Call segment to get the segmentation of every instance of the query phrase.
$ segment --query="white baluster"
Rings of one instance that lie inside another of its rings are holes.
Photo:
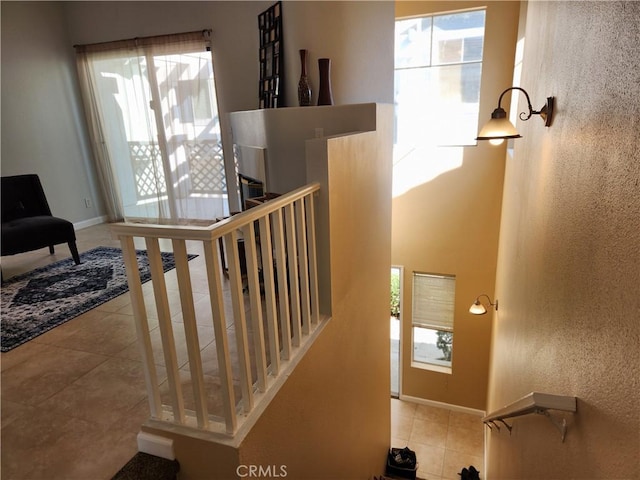
[[[271,374],[277,376],[280,369],[280,346],[277,322],[276,300],[274,280],[274,273],[271,233],[269,215],[260,218],[259,229],[263,274],[265,309],[267,324],[267,335],[269,340],[269,344],[271,364]]]
[[[293,204],[285,205],[284,212],[288,268],[289,289],[291,314],[292,336],[292,344],[297,347],[300,346],[301,334],[301,321],[300,300],[299,291],[300,293],[299,281],[296,238],[296,228]]]
[[[189,361],[190,371],[195,403],[198,428],[207,428],[209,423],[203,373],[202,363],[193,298],[191,280],[189,272],[188,260],[185,240],[172,240],[182,311],[182,315]]]
[[[162,341],[165,363],[168,379],[171,403],[175,423],[183,424],[185,420],[184,404],[178,366],[175,343],[167,294],[161,255],[157,238],[145,238],[146,242],[155,299]]]
[[[119,237],[121,244],[133,311],[139,348],[140,347],[146,385],[148,394],[151,418],[162,419],[162,405],[158,382],[158,378],[154,359],[149,327],[140,277],[133,237],[120,235]]]
[[[238,238],[236,230],[234,230],[224,237],[226,250],[228,258],[229,277],[234,316],[234,327],[236,338],[240,375],[240,383],[243,399],[243,405],[245,412],[251,411],[253,407],[253,385],[250,361],[244,304],[242,280],[239,260],[238,247]]]
[[[283,349],[282,353],[285,360],[291,359],[291,331],[289,301],[289,291],[287,277],[287,257],[285,247],[284,230],[282,210],[277,210],[273,215],[273,226],[278,286],[278,300],[280,315],[279,319],[280,323],[282,345]]]
[[[248,291],[250,299],[251,313],[251,321],[253,329],[253,340],[256,364],[258,390],[263,393],[266,389],[267,381],[267,368],[266,353],[264,337],[264,329],[262,319],[262,309],[259,279],[259,269],[256,248],[255,232],[254,223],[252,222],[242,228],[244,239]]]
[[[311,309],[311,320],[312,324],[317,324],[319,320],[319,302],[318,279],[318,271],[316,249],[317,251],[315,228],[315,216],[314,193],[305,196],[307,239],[309,258],[309,269]]]
[[[306,213],[304,207],[304,199],[300,199],[294,203],[295,208],[297,241],[298,263],[300,274],[300,285],[299,289],[301,304],[300,302],[302,326],[302,333],[307,336],[310,332],[310,322],[311,312],[310,314],[309,274],[306,227]]]
[[[207,275],[214,331],[223,405],[223,409],[227,433],[233,434],[237,427],[237,422],[231,363],[226,326],[226,320],[223,306],[224,300],[221,285],[221,266],[216,247],[217,240],[203,242],[207,271]]]

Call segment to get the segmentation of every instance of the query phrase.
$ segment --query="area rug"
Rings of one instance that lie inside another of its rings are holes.
[[[126,273],[121,249],[110,247],[98,247],[80,254],[81,264],[76,266],[73,259],[69,258],[9,279],[3,283],[0,294],[1,300],[0,351],[6,352],[124,293],[128,291]],[[140,273],[140,278],[143,283],[151,279],[148,257],[146,250],[136,250]],[[165,272],[175,267],[173,253],[162,252],[163,267]],[[197,255],[189,255],[190,260]]]

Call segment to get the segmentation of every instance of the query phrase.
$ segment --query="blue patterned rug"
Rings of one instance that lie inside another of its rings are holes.
[[[0,294],[1,300],[1,328],[0,333],[1,351],[6,352],[128,291],[127,279],[121,249],[109,247],[98,247],[80,254],[81,264],[77,265],[69,258],[12,278],[3,283]],[[136,250],[141,281],[145,282],[151,279],[148,259],[146,250]],[[162,253],[163,268],[165,272],[175,267],[173,253]],[[190,260],[197,255],[189,255]]]

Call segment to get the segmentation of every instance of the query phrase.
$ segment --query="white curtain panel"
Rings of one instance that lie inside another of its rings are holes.
[[[113,42],[76,47],[79,73],[95,158],[108,205],[110,220],[141,221],[170,224],[211,223],[229,213],[221,135],[208,31]]]

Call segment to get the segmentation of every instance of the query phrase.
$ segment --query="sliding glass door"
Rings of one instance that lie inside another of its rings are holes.
[[[189,223],[209,223],[217,217],[228,215],[228,202],[219,118],[211,53],[198,44],[184,43],[153,44],[135,48],[96,52],[86,55],[90,104],[98,123],[106,159],[110,163],[106,169],[113,177],[111,188],[118,191],[112,193],[118,199],[122,217],[128,220],[142,220],[172,224]]]
[[[401,314],[402,283],[402,267],[391,266],[391,275],[390,336],[391,394],[392,397],[399,398],[401,391],[401,324],[400,318]]]

